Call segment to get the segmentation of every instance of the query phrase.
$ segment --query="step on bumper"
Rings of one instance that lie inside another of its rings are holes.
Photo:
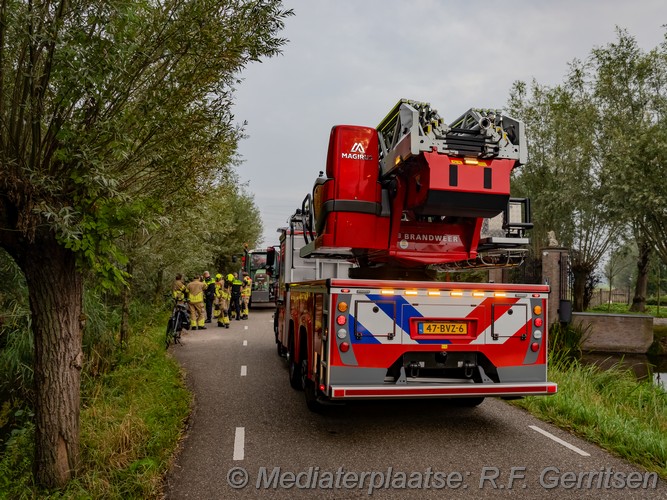
[[[542,382],[540,383],[529,383],[513,384],[509,383],[487,384],[444,384],[438,385],[434,384],[404,385],[370,386],[332,385],[327,393],[332,400],[355,399],[392,398],[398,399],[402,398],[475,397],[512,397],[546,395],[552,395],[557,393],[557,384],[550,382]]]

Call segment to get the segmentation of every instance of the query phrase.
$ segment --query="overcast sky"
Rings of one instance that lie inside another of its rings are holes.
[[[401,97],[430,103],[448,123],[472,107],[505,108],[512,82],[537,80],[542,85],[555,85],[562,82],[572,59],[586,59],[592,48],[616,41],[615,26],[627,29],[645,51],[657,47],[664,38],[667,21],[667,0],[551,0],[514,0],[507,2],[470,0],[287,0],[282,3],[295,12],[280,35],[289,39],[280,56],[250,65],[241,75],[244,80],[237,90],[234,111],[237,122],[247,121],[247,138],[240,143],[240,153],[244,161],[237,171],[260,209],[264,227],[264,246],[278,243],[277,227],[282,227],[312,188],[320,170],[324,170],[330,129],[337,124],[376,126]]]

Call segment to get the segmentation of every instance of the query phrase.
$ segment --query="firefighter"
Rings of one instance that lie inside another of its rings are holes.
[[[225,276],[225,287],[229,294],[228,318],[231,319],[229,320],[234,319],[232,315],[231,292],[232,283],[234,279],[234,274],[230,273]]]
[[[213,306],[213,310],[212,317],[219,321],[220,315],[220,300],[219,289],[221,285],[222,279],[222,274],[216,274],[214,285],[215,285],[214,294]]]
[[[183,279],[183,275],[179,273],[175,277],[175,279],[172,285],[172,297],[178,304],[182,304],[187,301],[187,297],[188,291]]]
[[[231,283],[230,311],[230,319],[234,319],[241,320],[241,290],[243,283],[238,277],[238,273],[234,273]]]
[[[251,278],[244,271],[243,284],[241,290],[241,315],[242,319],[248,319],[250,297],[251,299],[252,282]]]
[[[218,312],[217,320],[218,322],[218,326],[228,328],[230,323],[228,314],[230,293],[228,287],[221,274],[216,274],[216,297]]]
[[[210,324],[212,320],[213,304],[215,297],[215,280],[213,279],[208,271],[205,271],[203,275],[205,288],[204,298],[205,304],[206,318],[205,322]]]
[[[205,312],[204,295],[206,286],[202,281],[201,277],[195,277],[195,279],[188,284],[187,287],[189,298],[189,304],[191,324],[191,330],[205,330]]]

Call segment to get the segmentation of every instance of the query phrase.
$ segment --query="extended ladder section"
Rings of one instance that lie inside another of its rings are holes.
[[[527,160],[524,124],[497,111],[471,109],[448,125],[429,104],[404,99],[398,102],[377,128],[344,125],[332,127],[326,169],[316,181],[312,194],[307,196],[302,206],[306,244],[300,251],[301,257],[324,257],[356,260],[362,268],[382,266],[409,268],[429,266],[471,267],[518,264],[529,242],[524,231],[530,228],[530,209],[527,200],[510,198],[510,179],[512,170]]]
[[[527,160],[525,132],[524,124],[497,111],[471,108],[448,126],[436,111],[427,104],[402,98],[377,127],[378,132],[381,158],[380,162],[382,175],[386,176],[404,162],[422,153],[434,152],[457,157],[491,159],[495,158],[516,160],[520,164],[524,164]]]

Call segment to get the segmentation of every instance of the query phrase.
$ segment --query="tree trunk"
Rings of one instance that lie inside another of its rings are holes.
[[[39,236],[36,242],[23,245],[18,261],[25,275],[29,292],[35,350],[34,370],[35,392],[35,413],[36,433],[34,470],[36,481],[47,488],[61,488],[75,475],[78,465],[79,453],[80,375],[83,360],[82,345],[82,277],[76,267],[74,254],[57,243],[52,233]]]
[[[638,272],[632,304],[629,310],[633,312],[644,312],[646,307],[646,297],[648,288],[649,274],[649,268],[651,248],[650,244],[647,241],[643,240],[639,246],[639,254],[637,262],[637,270]]]
[[[572,270],[573,274],[573,311],[580,312],[584,311],[585,302],[586,281],[588,274],[585,270],[573,268]]]

